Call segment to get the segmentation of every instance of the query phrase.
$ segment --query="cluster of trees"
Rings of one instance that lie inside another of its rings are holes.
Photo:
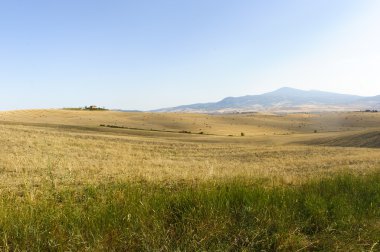
[[[91,106],[86,106],[85,105],[84,110],[108,110],[104,107],[99,107],[95,105],[89,105]]]

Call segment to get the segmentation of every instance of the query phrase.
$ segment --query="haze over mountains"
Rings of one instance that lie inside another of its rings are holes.
[[[217,102],[193,104],[155,110],[155,112],[183,112],[206,113],[250,112],[312,112],[335,111],[340,111],[375,110],[380,110],[380,95],[369,97],[359,96],[312,90],[308,91],[296,89],[288,87],[284,87],[277,90],[259,95],[250,95],[238,97],[229,97]]]

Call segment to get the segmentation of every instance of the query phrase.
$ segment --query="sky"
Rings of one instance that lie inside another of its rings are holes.
[[[380,0],[238,0],[234,1],[218,0],[193,0],[189,1],[167,0],[111,0],[107,1],[93,0],[0,0],[0,110],[73,107],[96,105],[114,109],[130,109],[147,110],[193,103],[217,101],[225,97],[259,94],[285,86],[308,90],[312,89],[367,96],[380,95]]]

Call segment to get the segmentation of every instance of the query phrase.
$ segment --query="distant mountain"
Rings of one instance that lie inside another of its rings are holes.
[[[371,97],[366,97],[354,95],[350,95],[313,90],[308,91],[296,89],[288,87],[284,87],[274,91],[259,95],[250,95],[238,97],[228,97],[218,102],[210,103],[201,103],[161,109],[155,110],[155,112],[184,112],[207,113],[245,112],[311,112],[334,111],[345,111],[373,109],[380,110],[380,95]]]

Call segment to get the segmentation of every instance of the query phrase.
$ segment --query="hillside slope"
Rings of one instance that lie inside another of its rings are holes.
[[[333,146],[348,147],[355,147],[376,148],[380,148],[380,133],[379,129],[374,131],[345,135],[344,136],[332,137],[325,138],[312,140],[307,142],[308,144],[317,145]]]

